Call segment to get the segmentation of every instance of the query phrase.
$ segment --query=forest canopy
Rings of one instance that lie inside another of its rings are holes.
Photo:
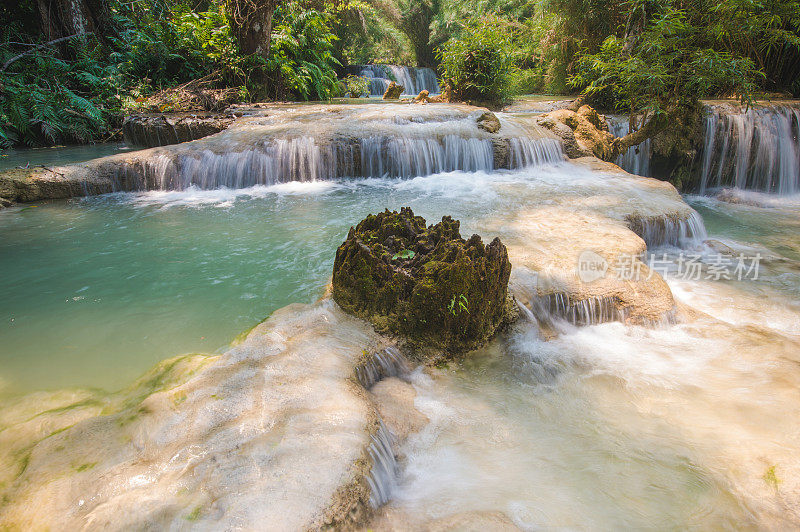
[[[765,91],[800,94],[800,0],[466,0],[25,0],[0,6],[0,144],[6,146],[98,141],[114,135],[125,113],[157,105],[155,110],[170,110],[170,100],[162,95],[200,85],[210,91],[212,104],[256,100],[323,100],[342,95],[349,64],[384,63],[431,67],[464,98],[498,100],[525,93],[579,94],[601,108],[615,109],[640,116],[640,127],[659,125],[678,109],[686,109],[704,97],[737,97],[748,100]]]

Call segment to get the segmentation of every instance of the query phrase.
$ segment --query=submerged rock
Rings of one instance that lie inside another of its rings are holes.
[[[270,522],[270,530],[349,530],[368,521],[375,508],[386,501],[396,465],[387,442],[388,436],[369,394],[356,382],[355,367],[365,352],[377,352],[386,345],[366,324],[347,315],[327,299],[313,305],[291,305],[276,312],[249,333],[246,340],[218,356],[187,355],[162,362],[127,389],[115,394],[87,391],[42,392],[0,404],[0,530],[99,529],[122,530],[190,529],[257,529]]]
[[[398,85],[395,81],[391,81],[383,95],[382,100],[394,100],[399,99],[404,90],[404,86]]]
[[[424,218],[414,215],[410,208],[402,208],[400,212],[386,211],[377,215],[370,215],[349,231],[347,239],[337,250],[333,274],[333,295],[338,304],[347,311],[371,322],[379,330],[404,336],[410,344],[416,347],[440,349],[454,355],[476,348],[486,342],[509,319],[508,284],[511,268],[506,248],[496,237],[488,246],[475,234],[468,241],[460,237],[459,222],[445,215],[440,223],[427,227]]]
[[[493,134],[498,132],[501,126],[500,122],[496,115],[490,111],[486,111],[480,115],[477,119],[477,123],[479,128]]]

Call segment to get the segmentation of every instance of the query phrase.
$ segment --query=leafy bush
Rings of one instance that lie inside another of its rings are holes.
[[[515,70],[512,52],[512,34],[503,20],[492,15],[468,24],[460,37],[452,37],[438,49],[437,56],[440,61],[440,71],[443,79],[451,80],[454,96],[461,101],[474,100],[492,102],[499,102],[507,98],[510,79]]]
[[[760,75],[752,61],[704,46],[701,30],[690,23],[685,11],[667,6],[652,17],[642,33],[633,41],[615,36],[607,37],[598,53],[585,55],[580,58],[579,71],[570,81],[589,95],[610,97],[620,111],[660,118],[676,112],[680,108],[693,106],[699,98],[712,95],[736,95],[748,101],[757,89],[757,81]]]
[[[76,60],[68,61],[60,58],[51,50],[44,49],[16,61],[7,71],[0,75],[0,146],[25,145],[30,146],[61,143],[88,142],[108,133],[109,125],[119,108],[119,101],[116,97],[116,90],[110,77],[111,71],[84,52],[78,50]],[[15,53],[6,46],[0,46],[0,62],[4,63]]]
[[[222,3],[211,2],[207,11],[195,12],[179,4],[171,11],[164,13],[158,9],[148,9],[146,4],[120,18],[124,29],[114,41],[118,52],[112,53],[110,59],[112,63],[117,65],[123,82],[133,84],[146,79],[157,88],[183,83],[215,72],[219,73],[221,80],[230,85],[243,84],[246,77],[243,61],[236,48]],[[125,7],[121,7],[122,13],[126,13]]]
[[[331,31],[329,15],[321,11],[303,8],[299,2],[290,2],[279,7],[275,13],[268,68],[274,75],[280,87],[286,90],[284,94],[276,93],[273,97],[283,98],[292,97],[304,100],[327,100],[339,90],[335,67],[340,65],[333,55],[333,47],[336,37]]]
[[[543,76],[540,69],[529,68],[531,69],[518,69],[511,75],[509,83],[509,93],[513,95],[522,95],[535,93],[540,91],[543,85]]]
[[[342,79],[341,82],[343,86],[343,93],[351,97],[356,98],[369,93],[369,82],[366,78],[359,76],[349,75]]]

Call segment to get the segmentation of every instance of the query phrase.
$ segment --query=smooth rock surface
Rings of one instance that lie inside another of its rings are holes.
[[[272,530],[299,530],[329,526],[345,527],[364,522],[371,512],[368,478],[372,466],[370,448],[380,423],[372,402],[353,376],[353,366],[363,352],[382,347],[382,340],[367,325],[342,313],[329,299],[312,306],[292,305],[280,310],[250,333],[246,341],[218,357],[191,356],[165,361],[129,389],[110,396],[80,391],[36,394],[0,409],[0,529],[109,529],[116,530],[195,527],[220,529],[249,528],[268,524]]]

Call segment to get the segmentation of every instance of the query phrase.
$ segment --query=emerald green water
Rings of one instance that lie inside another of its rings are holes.
[[[129,151],[131,148],[120,142],[91,145],[84,145],[64,147],[64,146],[37,148],[0,150],[0,170],[18,167],[45,165],[61,165],[85,161],[122,152]]]
[[[20,392],[35,389],[86,386],[114,389],[123,386],[161,359],[187,352],[213,353],[278,308],[292,302],[310,302],[322,295],[329,275],[337,239],[341,239],[346,223],[329,212],[332,207],[309,196],[277,196],[239,201],[229,207],[186,205],[165,206],[162,202],[138,204],[132,194],[62,202],[0,212],[0,295],[0,338],[0,379],[7,391]]]
[[[446,210],[467,217],[488,206],[479,187],[470,200],[455,206],[444,190],[451,187],[446,177],[426,192],[397,180],[373,180],[361,183],[296,183],[238,191],[223,190],[118,194],[0,210],[0,367],[0,394],[78,386],[113,390],[123,387],[162,359],[189,352],[215,353],[277,309],[293,302],[312,302],[322,296],[330,277],[336,247],[343,241],[350,226],[372,211],[409,205],[432,219]],[[471,180],[461,180],[460,192],[471,192]]]

